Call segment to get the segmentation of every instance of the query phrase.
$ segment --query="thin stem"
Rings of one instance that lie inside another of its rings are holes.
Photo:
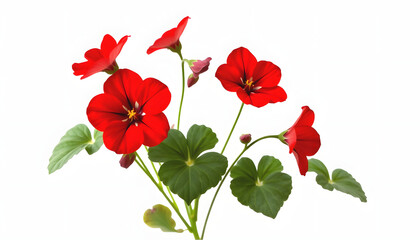
[[[182,91],[180,103],[178,116],[177,129],[178,131],[179,129],[181,115],[181,112],[183,103],[185,87],[185,76],[184,63],[182,55],[179,51],[178,54],[179,55],[181,59],[182,73]]]
[[[239,111],[235,121],[230,132],[228,137],[223,148],[221,152],[221,154],[223,154],[232,134],[235,128],[237,123],[242,111],[244,104],[245,103],[242,103]]]
[[[201,237],[201,239],[204,239],[204,235],[208,220],[214,203],[220,189],[228,175],[231,171],[233,167],[243,154],[252,146],[256,143],[264,139],[271,138],[278,138],[278,135],[269,135],[260,138],[254,141],[248,145],[245,145],[243,150],[242,151],[231,165],[227,171],[219,184],[211,203],[206,217],[202,232]]]
[[[184,201],[186,209],[191,225],[192,232],[193,234],[195,239],[200,239],[197,228],[195,216],[194,217],[195,210],[189,205],[185,202]]]
[[[145,166],[142,160],[138,154],[136,152],[136,156],[137,156],[139,160],[135,159],[135,161],[138,165],[145,173],[151,180],[158,189],[163,195],[168,202],[172,207],[177,214],[185,225],[189,231],[193,231],[191,227],[184,218],[180,212],[178,206],[177,207],[176,203],[172,202],[164,191],[162,185],[159,185],[147,169],[142,166]],[[140,159],[140,163],[139,161]]]

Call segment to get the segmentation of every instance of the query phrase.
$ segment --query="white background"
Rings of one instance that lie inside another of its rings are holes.
[[[223,186],[209,221],[205,239],[415,239],[419,239],[418,224],[420,205],[418,172],[420,165],[418,153],[419,139],[419,70],[420,58],[419,5],[412,1],[166,1],[38,1],[0,1],[0,240],[27,239],[193,239],[189,234],[162,233],[157,229],[148,228],[142,221],[143,212],[157,203],[167,203],[136,165],[124,170],[119,165],[119,156],[104,148],[91,157],[82,152],[61,169],[49,176],[47,169],[48,161],[54,147],[67,130],[79,123],[89,124],[85,112],[88,103],[93,96],[102,92],[102,85],[108,76],[104,73],[98,73],[82,81],[72,73],[71,64],[83,61],[84,51],[99,46],[104,35],[109,33],[118,40],[125,35],[131,35],[117,60],[121,68],[130,68],[144,77],[154,77],[167,84],[172,93],[172,102],[165,112],[171,123],[175,123],[180,95],[181,70],[178,56],[167,50],[160,50],[150,55],[146,55],[147,48],[165,31],[176,26],[183,17],[190,16],[190,20],[181,39],[184,57],[189,59],[212,57],[210,68],[193,88],[187,89],[181,125],[183,132],[195,123],[208,125],[218,134],[219,142],[215,150],[220,151],[240,106],[240,102],[234,93],[226,92],[214,75],[217,67],[225,62],[229,52],[240,46],[246,47],[260,60],[272,61],[282,69],[283,76],[280,84],[288,94],[288,101],[259,108],[246,106],[226,152],[231,162],[243,147],[237,140],[240,133],[252,133],[254,138],[279,133],[291,126],[301,112],[301,106],[308,105],[315,111],[316,118],[314,126],[321,135],[322,146],[315,157],[323,161],[329,169],[342,168],[351,173],[362,185],[368,198],[367,204],[343,193],[325,191],[315,183],[315,175],[300,176],[294,157],[288,154],[288,148],[279,142],[271,140],[258,144],[245,154],[257,161],[266,153],[281,159],[287,173],[293,177],[293,192],[274,221],[241,205],[231,194],[228,181]],[[201,229],[214,188],[201,198],[198,224]],[[178,227],[183,228],[182,222],[175,216]],[[144,148],[139,153],[145,157]]]

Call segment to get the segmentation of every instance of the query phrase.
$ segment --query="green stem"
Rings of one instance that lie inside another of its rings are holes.
[[[239,111],[235,121],[231,130],[227,139],[223,148],[221,152],[221,154],[223,154],[232,134],[235,128],[237,123],[242,111],[244,104],[245,103],[242,103]]]
[[[186,202],[184,202],[185,204],[186,210],[190,221],[192,232],[194,236],[195,239],[200,239],[197,228],[196,222],[196,218],[194,214],[195,214],[195,209],[192,208],[190,204],[189,206]],[[197,200],[194,201],[197,203]]]
[[[182,73],[182,91],[180,103],[178,116],[177,129],[178,131],[179,129],[181,115],[181,112],[183,103],[185,87],[185,76],[184,63],[182,55],[179,51],[178,54],[179,55],[181,59]]]
[[[151,180],[153,183],[163,195],[168,202],[172,207],[177,214],[185,225],[189,231],[193,231],[191,227],[184,218],[180,212],[178,206],[177,207],[176,203],[172,202],[164,191],[162,185],[159,185],[150,173],[144,163],[136,151],[136,155],[139,160],[135,159],[135,161],[138,165],[145,173]],[[140,163],[139,161],[140,159]]]
[[[243,150],[242,151],[231,165],[227,171],[219,184],[211,203],[206,217],[202,232],[201,237],[201,239],[204,239],[204,235],[208,220],[213,206],[216,198],[220,189],[228,175],[231,171],[233,167],[243,154],[252,146],[256,143],[264,139],[271,138],[277,138],[278,140],[278,135],[269,135],[260,138],[254,141],[248,145],[245,145]]]

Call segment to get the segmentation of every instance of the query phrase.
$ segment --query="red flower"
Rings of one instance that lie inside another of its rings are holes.
[[[96,96],[91,100],[87,109],[87,115],[90,122],[96,129],[103,132],[103,138],[105,146],[109,149],[119,154],[129,154],[135,152],[141,145],[152,146],[157,145],[166,138],[169,130],[169,126],[167,118],[162,112],[169,104],[171,97],[170,92],[166,85],[153,78],[148,78],[143,81],[141,77],[136,73],[127,69],[121,69],[109,77],[104,84],[104,93]]]
[[[148,48],[147,53],[148,54],[150,54],[157,50],[165,48],[167,48],[175,52],[180,51],[181,47],[181,45],[179,39],[183,32],[187,24],[189,18],[188,16],[183,19],[180,22],[177,27],[169,30],[164,33],[160,38],[155,41],[153,45]]]
[[[216,76],[227,91],[236,92],[241,101],[246,104],[250,104],[256,107],[262,107],[269,103],[282,102],[286,100],[287,96],[285,92],[281,87],[277,86],[280,81],[281,75],[281,71],[279,67],[268,61],[257,61],[253,54],[248,49],[241,47],[232,51],[227,58],[227,64],[220,65],[216,72]]]
[[[88,77],[98,72],[104,71],[107,72],[112,73],[118,70],[118,66],[115,60],[119,54],[122,48],[126,42],[129,36],[124,36],[117,44],[114,38],[108,34],[105,35],[101,44],[101,49],[95,48],[88,50],[85,54],[86,62],[78,63],[73,63],[72,67],[76,76],[83,75],[81,79]]]
[[[308,170],[308,163],[307,156],[311,156],[315,154],[319,149],[321,145],[319,133],[312,127],[314,120],[314,112],[307,106],[302,107],[302,108],[302,113],[292,127],[288,129],[284,136],[284,140],[289,147],[289,153],[293,153],[295,155],[301,175],[305,175]]]

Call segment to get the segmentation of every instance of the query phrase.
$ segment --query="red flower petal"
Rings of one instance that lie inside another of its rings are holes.
[[[232,51],[229,55],[227,59],[227,64],[233,66],[238,69],[241,75],[242,81],[244,82],[249,79],[253,76],[254,69],[257,63],[257,61],[254,55],[247,49],[243,47],[241,47]]]
[[[92,61],[97,61],[104,58],[103,54],[102,54],[100,49],[94,48],[95,49],[91,49],[86,52],[85,55],[84,55],[87,60]]]
[[[243,82],[241,81],[242,73],[240,73],[238,69],[233,66],[227,64],[223,64],[218,68],[215,75],[219,80],[224,88],[228,91],[233,92],[237,92],[238,90],[243,88]]]
[[[147,114],[156,114],[160,113],[167,108],[170,102],[171,98],[171,94],[167,86],[158,80],[153,78],[148,78],[144,80],[141,88],[137,94],[138,97],[136,98],[139,104],[143,107],[142,111]]]
[[[104,84],[104,92],[112,95],[118,98],[125,107],[130,110],[135,106],[135,102],[143,82],[142,78],[136,73],[128,69],[120,69],[108,78]]]
[[[314,128],[306,126],[299,126],[301,127],[297,127],[293,128],[297,137],[295,147],[294,145],[294,150],[298,152],[307,156],[311,156],[315,154],[319,149],[321,144],[320,141],[320,137],[318,133]]]
[[[141,126],[143,130],[144,138],[144,145],[151,147],[155,146],[161,143],[167,137],[169,129],[170,129],[168,121],[166,117],[163,113],[158,113],[160,114],[154,115],[147,114],[142,118],[142,122]]]
[[[274,87],[278,85],[280,81],[281,75],[281,71],[279,67],[270,62],[266,61],[259,61],[256,65],[253,74],[253,79],[255,86],[266,87]]]
[[[120,53],[123,47],[127,41],[130,36],[128,35],[127,35],[120,39],[120,40],[113,50],[111,51],[110,52],[108,58],[109,58],[110,64],[112,64]]]
[[[128,36],[123,37],[117,45],[114,38],[108,34],[105,35],[101,44],[101,49],[94,48],[89,50],[85,53],[86,62],[78,63],[73,64],[72,67],[76,76],[83,75],[81,79],[88,77],[98,72],[104,71],[114,64],[114,62],[121,50],[127,40]]]
[[[106,34],[103,39],[101,45],[101,50],[102,54],[108,58],[108,57],[112,50],[116,47],[117,43],[116,41],[111,35],[107,34]]]
[[[119,99],[109,94],[99,94],[92,99],[89,104],[87,108],[87,115],[90,122],[96,129],[100,131],[104,131],[108,125],[114,122],[121,122],[127,118],[126,111],[123,109],[122,104]]]
[[[185,28],[190,17],[189,18],[188,16],[183,19],[180,22],[177,27],[167,31],[158,39],[155,41],[153,45],[148,48],[147,53],[148,54],[150,54],[157,50],[165,48],[168,48],[177,43]]]
[[[314,121],[314,112],[307,106],[303,106],[302,108],[302,112],[298,119],[297,120],[292,127],[303,126],[312,126]]]
[[[286,100],[287,99],[287,95],[283,88],[276,86],[277,87],[268,88],[264,88],[264,87],[254,91],[254,94],[259,96],[264,95],[269,99],[267,103],[269,102],[270,103],[282,102]]]
[[[293,153],[297,161],[297,162],[299,169],[301,175],[305,176],[307,171],[308,171],[308,161],[306,156],[299,153],[295,151],[293,151]]]
[[[105,130],[103,136],[103,140],[106,147],[111,150],[119,154],[127,154],[132,153],[139,149],[143,142],[143,132],[141,124],[135,125],[136,124],[131,124],[127,121],[125,122],[115,122],[109,125]]]

